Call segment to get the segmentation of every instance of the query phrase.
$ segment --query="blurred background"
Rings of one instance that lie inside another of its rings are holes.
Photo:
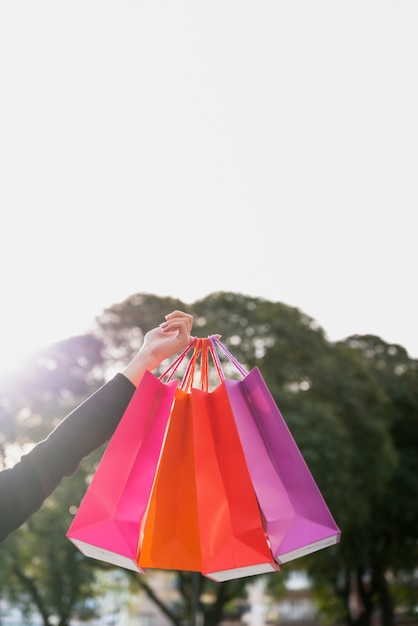
[[[143,335],[175,307],[195,313],[196,334],[219,333],[246,366],[259,365],[342,529],[342,544],[309,557],[261,583],[213,586],[202,580],[198,618],[211,626],[223,621],[280,622],[291,620],[392,626],[393,621],[417,621],[417,363],[418,353],[416,275],[418,92],[416,77],[418,6],[412,1],[319,2],[196,2],[88,1],[6,2],[0,3],[0,199],[1,215],[0,412],[2,465],[10,466],[75,406],[120,368],[140,345]],[[177,625],[191,620],[191,580],[187,573],[149,579],[101,570],[78,554],[64,537],[74,509],[96,465],[100,453],[89,458],[29,523],[0,547],[0,623],[76,624],[86,618],[92,623]],[[146,605],[119,614],[130,598],[140,597]]]
[[[0,545],[0,590],[5,620],[13,607],[22,621],[22,609],[31,617],[44,615],[44,624],[78,625],[78,620],[90,620],[90,624],[177,626],[188,623],[213,626],[245,622],[253,626],[265,624],[383,626],[417,624],[418,508],[418,360],[410,358],[402,346],[388,343],[376,335],[353,335],[342,341],[330,342],[316,321],[298,308],[232,292],[217,292],[188,305],[195,318],[194,333],[200,337],[218,333],[237,360],[249,370],[258,366],[296,441],[342,533],[340,543],[284,564],[277,573],[216,583],[202,576],[192,577],[189,572],[164,572],[150,569],[145,576],[83,556],[65,536],[103,451],[99,450],[87,457],[73,476],[66,478],[41,509]],[[17,375],[2,378],[0,389],[1,462],[4,468],[11,465],[56,425],[72,409],[127,363],[141,344],[143,337],[167,311],[186,308],[183,301],[139,292],[103,311],[88,334],[75,336],[52,344],[31,357]]]

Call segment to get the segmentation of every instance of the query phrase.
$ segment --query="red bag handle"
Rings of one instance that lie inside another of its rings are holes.
[[[187,369],[180,386],[185,392],[190,392],[194,381],[196,366],[200,356],[200,389],[207,392],[208,390],[209,367],[208,360],[208,338],[198,338],[196,344],[194,352],[188,365]]]
[[[201,390],[207,393],[209,386],[209,382],[208,384],[209,376],[208,350],[208,339],[205,339],[202,344],[201,363]]]
[[[195,336],[190,343],[183,351],[169,366],[159,377],[159,380],[163,381],[163,379],[168,375],[166,382],[169,382],[173,377],[181,363],[185,358],[190,350],[195,345],[197,341],[197,339]]]
[[[205,340],[200,338],[196,338],[196,342],[193,354],[188,364],[187,368],[180,386],[181,389],[187,392],[190,392],[193,384],[196,365],[198,359],[201,353],[202,348],[202,344]]]

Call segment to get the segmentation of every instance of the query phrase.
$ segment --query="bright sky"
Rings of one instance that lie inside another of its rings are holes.
[[[137,292],[177,297],[189,304],[217,290],[238,292],[296,306],[318,321],[332,341],[357,333],[371,333],[404,346],[412,357],[418,358],[417,237],[418,179],[417,1],[253,0],[172,1],[106,0],[3,0],[0,5],[0,159],[1,261],[0,370],[9,367],[25,351],[87,330],[101,310]]]

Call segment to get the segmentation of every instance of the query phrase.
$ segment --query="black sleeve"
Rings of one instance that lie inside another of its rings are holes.
[[[77,468],[82,459],[103,444],[110,438],[119,422],[135,390],[134,386],[123,374],[117,374],[114,378],[103,386],[64,419],[45,440],[39,443],[14,466],[0,472],[0,541],[26,521],[43,503],[65,476],[72,474]]]

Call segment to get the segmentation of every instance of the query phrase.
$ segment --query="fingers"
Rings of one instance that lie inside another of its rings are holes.
[[[193,316],[182,311],[176,310],[172,312],[165,316],[166,320],[169,321],[184,320],[188,326],[190,331],[191,330],[193,323]]]
[[[190,335],[193,323],[193,316],[184,312],[176,310],[166,316],[166,321],[159,325],[164,332],[169,334],[176,332],[182,341],[186,341],[190,340]]]

